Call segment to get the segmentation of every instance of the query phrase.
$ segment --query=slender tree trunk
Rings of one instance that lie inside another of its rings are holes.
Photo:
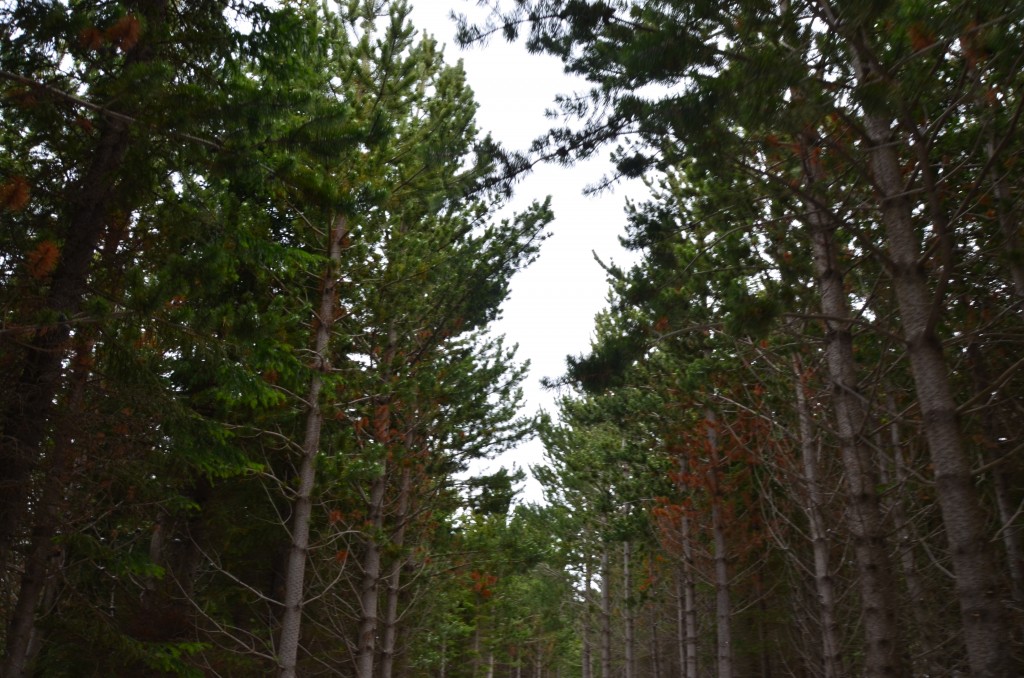
[[[1024,302],[1024,259],[1021,255],[1023,251],[1020,234],[1020,222],[1010,193],[995,161],[997,145],[995,139],[990,139],[986,144],[986,159],[990,164],[990,178],[995,199],[997,216],[1004,239],[1003,250],[1007,258],[1011,280],[1017,303]],[[1023,305],[1019,311],[1024,312]]]
[[[844,674],[835,614],[835,595],[831,571],[827,530],[823,516],[824,496],[821,486],[815,442],[813,419],[804,389],[803,372],[798,358],[794,358],[795,388],[800,438],[800,448],[807,491],[807,512],[814,559],[815,589],[817,594],[822,646],[822,674],[824,678],[838,678]]]
[[[300,634],[304,588],[304,578],[307,555],[312,507],[312,494],[315,482],[316,459],[319,449],[323,415],[319,400],[325,375],[331,372],[329,343],[337,311],[339,276],[344,238],[348,231],[347,217],[338,214],[331,225],[327,247],[328,265],[322,279],[321,296],[318,311],[313,320],[314,334],[310,383],[306,398],[306,421],[297,477],[298,488],[292,502],[291,541],[284,578],[283,610],[278,648],[280,678],[295,678]]]
[[[725,528],[722,512],[721,499],[716,499],[712,505],[712,526],[714,551],[716,606],[717,649],[718,667],[717,674],[719,678],[732,678],[733,670],[731,621],[731,605],[728,568],[728,554],[725,535]]]
[[[904,184],[896,147],[902,141],[892,129],[888,117],[866,111],[863,121],[876,191],[879,196],[894,290],[898,305],[906,349],[935,476],[936,490],[952,558],[963,631],[972,674],[978,678],[1012,675],[1007,616],[1000,599],[1002,593],[980,503],[963,445],[948,367],[936,329],[938,305],[934,303],[921,261],[922,244],[914,223],[913,208]],[[858,34],[853,41],[852,59],[861,84],[876,79],[865,51],[866,37]]]
[[[649,630],[650,636],[651,669],[651,678],[661,678],[662,672],[662,666],[658,631],[659,627],[658,608],[653,605],[649,605],[650,619],[650,626]],[[651,582],[653,582],[655,575],[653,558],[648,558],[648,575]]]
[[[480,663],[481,651],[481,624],[478,618],[474,627],[473,646],[472,659],[471,664],[472,668],[471,675],[475,678],[478,676]]]
[[[825,352],[832,389],[832,405],[836,420],[836,430],[842,458],[847,498],[847,523],[852,536],[860,589],[865,639],[865,670],[868,677],[905,676],[904,660],[899,651],[899,632],[896,613],[893,607],[895,584],[887,546],[877,487],[876,465],[864,436],[865,414],[861,399],[853,350],[849,305],[834,239],[835,223],[820,206],[810,205],[806,218],[810,231],[815,275],[823,315],[827,318]],[[803,140],[805,180],[813,193],[824,180],[822,168],[810,150],[813,141],[806,136]]]
[[[65,405],[66,415],[58,426],[59,431],[56,442],[49,456],[49,467],[43,481],[43,489],[35,514],[28,555],[24,563],[17,600],[8,630],[4,662],[0,674],[6,678],[21,678],[30,674],[27,669],[33,658],[33,649],[39,649],[36,621],[37,610],[50,581],[53,557],[60,551],[54,541],[61,523],[61,510],[64,503],[64,488],[74,447],[76,419],[82,415],[85,392],[90,369],[93,341],[87,339],[77,350],[72,369],[71,387]]]
[[[689,518],[684,512],[681,518],[680,528],[683,554],[682,582],[683,590],[683,611],[685,623],[685,645],[685,678],[698,678],[698,658],[697,654],[698,634],[696,600],[696,587],[693,549],[690,538]]]
[[[407,465],[402,471],[400,493],[397,514],[399,525],[391,542],[396,552],[396,559],[387,577],[387,596],[382,643],[380,678],[391,678],[397,646],[398,614],[402,568],[406,560],[403,552],[406,528],[411,500],[412,486],[412,471]],[[407,449],[412,450],[411,441],[407,439]]]
[[[632,602],[632,572],[631,568],[632,548],[631,542],[627,540],[623,544],[623,589],[622,596],[623,602],[625,659],[624,678],[633,678],[635,669],[635,617]]]
[[[1014,521],[1016,508],[1011,489],[1011,482],[1005,471],[1005,464],[1000,462],[1000,456],[1011,454],[1000,441],[1009,439],[1004,433],[1005,427],[998,426],[992,412],[987,409],[981,414],[981,423],[984,439],[981,445],[985,465],[989,467],[993,492],[1000,521],[1000,534],[1006,554],[1007,570],[1009,575],[1012,597],[1019,607],[1024,607],[1024,548],[1019,527]],[[967,348],[975,394],[991,393],[991,382],[983,352],[977,343],[972,342]]]
[[[49,432],[54,405],[63,371],[62,365],[71,328],[66,322],[39,328],[30,344],[19,381],[13,390],[14,396],[3,421],[5,445],[0,446],[0,549],[5,551],[13,545],[24,519],[31,474],[40,457],[40,447]],[[54,317],[71,318],[79,311],[85,295],[95,249],[101,238],[111,210],[119,174],[130,143],[130,132],[126,123],[105,119],[96,151],[78,186],[73,189],[71,217],[60,260],[54,273],[47,301],[47,308]]]
[[[935,653],[938,644],[932,636],[932,624],[928,617],[927,599],[915,559],[914,550],[915,539],[904,507],[902,490],[907,479],[902,456],[902,445],[898,425],[895,419],[888,426],[890,436],[888,443],[895,478],[891,477],[887,469],[887,464],[883,464],[880,479],[883,484],[888,485],[895,479],[895,491],[889,492],[885,503],[893,523],[900,565],[910,602],[910,606],[916,626],[916,632],[910,646],[917,649],[914,653],[916,674],[925,675],[941,675],[943,668],[935,663]],[[887,408],[889,412],[896,412],[896,405],[891,393],[887,393]],[[885,449],[883,442],[879,440],[879,449]]]
[[[601,662],[602,678],[612,678],[611,653],[611,595],[609,549],[607,542],[602,544],[601,565]]]
[[[55,576],[51,574],[44,585],[37,613],[37,623],[33,629],[29,642],[25,665],[29,667],[33,666],[47,640],[47,629],[41,626],[38,621],[45,620],[46,612],[54,610],[59,597],[59,586]],[[65,553],[62,548],[57,550],[56,554],[52,557],[51,570],[59,570],[63,566]]]
[[[678,533],[680,558],[676,571],[677,605],[677,618],[679,638],[680,668],[680,675],[686,678],[698,678],[698,638],[696,580],[696,570],[693,546],[691,540],[690,518],[687,506],[681,505],[679,515],[679,529]],[[680,455],[676,460],[680,473],[691,470],[686,455]],[[680,492],[687,492],[686,486],[680,482],[679,488]]]
[[[988,165],[988,177],[995,202],[995,210],[1003,240],[1000,250],[1009,268],[1010,280],[1018,308],[1018,313],[1024,313],[1024,264],[1018,211],[1015,207],[1012,191],[1006,184],[999,162],[1000,141],[997,137],[995,121],[1001,114],[996,109],[1000,104],[988,100],[983,96],[976,96],[975,103],[979,118],[991,117],[990,132],[985,144],[985,160]],[[975,65],[968,65],[968,72],[975,88],[981,85],[981,74]],[[1012,129],[1017,132],[1015,123]]]
[[[708,408],[705,412],[705,419],[710,467],[708,472],[709,490],[711,495],[712,533],[716,599],[717,671],[718,678],[732,678],[733,670],[731,614],[731,606],[728,565],[728,554],[723,515],[722,496],[719,479],[721,461],[718,438],[716,414]]]
[[[379,622],[379,588],[382,575],[382,549],[379,541],[383,527],[383,514],[389,474],[387,458],[381,460],[383,467],[371,486],[368,505],[368,521],[373,532],[364,538],[363,573],[359,592],[360,606],[360,617],[356,664],[356,678],[373,678],[377,647],[376,639]],[[392,430],[393,425],[390,395],[382,395],[373,414],[374,439],[388,450],[394,442]],[[381,361],[381,383],[386,384],[390,383],[398,338],[396,330],[392,326],[387,333],[386,344]]]
[[[373,674],[376,646],[376,637],[378,624],[379,586],[381,579],[381,548],[376,534],[371,534],[365,541],[365,552],[363,558],[363,572],[360,590],[360,618],[356,672],[357,678],[373,678]],[[375,532],[379,533],[382,527],[382,510],[387,481],[387,474],[383,472],[372,484],[370,496],[370,523]]]
[[[758,603],[759,614],[756,620],[757,635],[759,650],[758,654],[759,664],[759,678],[769,678],[773,677],[771,658],[766,629],[766,621],[768,617],[768,607],[761,573],[754,574],[755,593]]]
[[[676,641],[678,654],[679,670],[678,675],[690,678],[686,671],[687,665],[687,649],[686,644],[687,640],[686,627],[686,609],[684,603],[683,581],[684,577],[682,564],[676,568],[674,579],[676,608]]]
[[[581,678],[592,678],[591,658],[592,652],[590,602],[590,593],[592,581],[591,564],[590,557],[586,556],[584,560],[584,597],[581,618],[581,634],[582,638],[581,657]]]

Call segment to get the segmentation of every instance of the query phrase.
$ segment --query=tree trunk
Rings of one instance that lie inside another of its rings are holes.
[[[1018,212],[1014,208],[1013,199],[995,161],[997,144],[993,138],[986,143],[986,159],[990,164],[990,178],[995,199],[997,216],[1004,239],[1003,250],[1008,262],[1010,277],[1017,303],[1021,305],[1018,312],[1024,312],[1024,267],[1021,255],[1024,251],[1021,242]]]
[[[585,556],[584,563],[584,593],[583,608],[581,616],[581,634],[582,638],[581,657],[581,678],[592,678],[592,670],[591,661],[592,647],[590,623],[591,618],[590,611],[590,593],[592,581],[591,564],[589,556]]]
[[[887,494],[886,507],[891,516],[896,537],[900,565],[916,626],[915,639],[909,644],[914,651],[916,673],[920,675],[941,675],[943,668],[935,662],[935,653],[939,645],[932,636],[933,625],[928,618],[926,594],[914,556],[914,544],[918,541],[913,535],[903,502],[903,490],[907,477],[902,456],[902,445],[898,425],[894,418],[888,426],[890,436],[888,446],[895,477],[891,478],[885,463],[879,478],[884,485],[888,485],[895,479],[895,489]],[[887,408],[890,413],[897,412],[895,400],[890,391],[887,395]],[[886,449],[880,439],[878,449]]]
[[[1012,598],[1019,607],[1024,607],[1024,547],[1019,526],[1014,523],[1016,509],[1011,490],[1011,482],[1005,471],[1005,464],[998,461],[1005,455],[1008,459],[1012,453],[1001,441],[1010,440],[1010,436],[1004,436],[1005,426],[998,426],[991,410],[987,409],[981,413],[981,426],[984,439],[981,444],[983,461],[990,470],[993,492],[1001,526],[999,531],[1005,551]],[[968,347],[967,351],[975,394],[990,394],[992,387],[983,351],[977,343],[972,342]]]
[[[623,590],[622,594],[624,621],[624,646],[625,657],[624,678],[633,678],[635,669],[635,620],[632,603],[632,573],[631,568],[632,544],[628,540],[623,543]]]
[[[609,550],[607,542],[602,544],[601,565],[601,647],[601,664],[602,678],[612,678],[611,653],[611,596]]]
[[[771,655],[766,628],[766,621],[769,617],[767,598],[763,583],[763,576],[757,572],[754,576],[755,592],[759,613],[756,619],[757,633],[757,640],[759,649],[758,656],[759,661],[758,672],[759,678],[772,678],[773,674],[772,669]]]
[[[297,478],[299,485],[292,503],[291,542],[284,578],[283,610],[278,648],[280,678],[295,678],[296,672],[304,590],[304,578],[307,555],[316,464],[324,415],[319,402],[324,376],[331,371],[329,343],[336,315],[337,297],[343,240],[349,228],[346,216],[337,215],[332,223],[327,244],[328,264],[322,279],[321,294],[318,312],[313,319],[314,334],[310,383],[306,398],[306,421]]]
[[[825,501],[820,481],[812,415],[804,392],[803,372],[798,358],[794,358],[795,387],[800,439],[799,443],[807,492],[807,504],[805,508],[807,513],[814,558],[815,589],[817,593],[822,645],[822,677],[827,678],[838,678],[844,674],[838,636],[835,614],[835,596],[831,571],[827,533],[822,511]]]
[[[731,604],[729,584],[728,555],[722,506],[722,496],[719,481],[719,467],[721,463],[719,451],[716,414],[708,408],[705,412],[705,420],[709,457],[708,484],[711,497],[712,538],[713,542],[714,576],[716,599],[717,672],[718,678],[732,678],[733,668],[731,621]]]
[[[650,636],[651,669],[651,678],[661,678],[662,672],[662,666],[658,630],[659,626],[658,609],[655,605],[649,605],[650,619],[650,626],[649,630]],[[650,581],[653,582],[655,575],[653,558],[648,558],[648,573]]]
[[[697,651],[698,635],[696,601],[696,586],[693,553],[693,548],[690,539],[689,517],[685,513],[685,508],[681,518],[680,527],[683,556],[680,578],[680,582],[683,589],[682,603],[683,607],[682,612],[684,619],[684,642],[682,650],[685,663],[684,678],[698,678],[698,662]]]
[[[379,542],[383,528],[383,513],[389,473],[387,456],[380,460],[383,467],[371,486],[368,505],[368,522],[373,532],[364,539],[365,550],[362,563],[363,573],[359,592],[360,606],[360,617],[357,646],[356,669],[356,678],[373,678],[376,653],[376,639],[379,620],[379,588],[382,570],[382,549]],[[378,400],[373,416],[373,431],[376,442],[388,450],[394,441],[392,429],[393,423],[390,398],[390,394],[383,394]],[[396,330],[392,327],[387,331],[386,343],[380,363],[381,383],[390,383],[398,338]]]
[[[381,578],[381,550],[377,534],[370,534],[365,541],[365,551],[362,564],[363,572],[359,595],[361,612],[359,628],[356,674],[357,678],[373,678],[378,621],[379,585]],[[370,496],[370,525],[378,534],[382,527],[382,509],[387,480],[387,473],[383,472],[373,483]]]
[[[477,678],[479,670],[481,651],[481,626],[479,618],[474,626],[473,647],[471,663],[472,668],[471,672],[472,678]]]
[[[44,477],[42,493],[35,513],[28,554],[23,567],[18,594],[7,633],[5,656],[0,675],[10,678],[21,678],[28,675],[27,668],[39,646],[36,613],[51,576],[51,561],[60,548],[53,542],[61,524],[64,490],[75,444],[75,420],[82,415],[86,387],[90,369],[93,341],[86,339],[78,349],[72,364],[72,383],[65,406],[66,415],[58,426],[59,432],[49,458],[49,467]]]
[[[896,612],[893,607],[895,585],[886,540],[877,487],[876,465],[864,436],[865,416],[860,394],[853,348],[849,306],[833,235],[836,227],[829,215],[819,206],[810,204],[806,220],[810,229],[813,266],[826,327],[825,351],[832,393],[832,404],[846,483],[847,505],[846,516],[853,543],[860,589],[865,639],[865,674],[869,677],[905,676],[904,660],[901,656]],[[810,151],[812,140],[805,135],[803,159],[806,184],[813,193],[824,178],[821,166]]]
[[[381,678],[391,678],[397,646],[398,613],[401,578],[401,572],[406,560],[403,551],[407,523],[412,494],[412,474],[408,465],[402,472],[397,518],[399,523],[391,542],[396,552],[396,559],[387,577],[387,598],[383,623],[383,629],[380,674]],[[411,441],[407,440],[407,449],[412,450]]]
[[[686,622],[686,609],[684,603],[684,580],[683,566],[679,565],[676,569],[674,578],[676,609],[676,639],[679,667],[678,675],[690,678],[687,669],[687,645]]]
[[[4,444],[0,448],[0,546],[5,551],[12,546],[24,520],[31,473],[39,460],[40,448],[50,429],[53,409],[63,371],[62,366],[70,333],[70,324],[63,322],[38,328],[29,346],[19,381],[13,390],[15,396],[4,417]],[[80,309],[85,295],[94,252],[106,226],[115,192],[115,185],[130,143],[130,130],[123,121],[105,120],[97,149],[79,185],[73,189],[71,216],[59,263],[54,273],[46,305],[50,315],[63,319],[71,319]]]
[[[1012,675],[1008,626],[1001,598],[1002,592],[979,500],[961,438],[956,404],[941,343],[935,329],[934,307],[921,261],[921,242],[914,225],[913,209],[904,185],[895,145],[900,142],[886,118],[876,113],[864,113],[864,124],[876,190],[879,195],[894,289],[899,309],[904,339],[935,476],[936,490],[952,559],[963,630],[971,672],[977,678]],[[862,84],[874,78],[866,58],[854,49],[854,66]]]

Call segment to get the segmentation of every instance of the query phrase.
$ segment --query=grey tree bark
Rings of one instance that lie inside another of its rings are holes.
[[[360,678],[373,678],[376,647],[376,637],[379,619],[379,586],[381,579],[381,547],[378,541],[378,535],[382,527],[382,510],[387,481],[387,474],[382,472],[374,482],[371,488],[369,508],[369,523],[377,534],[368,535],[364,542],[365,550],[362,560],[362,577],[359,591],[360,611],[356,665],[356,675]]]
[[[680,516],[679,538],[682,557],[676,569],[675,579],[677,608],[677,640],[681,673],[686,678],[698,678],[697,641],[696,583],[694,577],[693,549],[690,540],[689,517],[683,512]]]
[[[635,616],[631,599],[632,595],[632,543],[627,539],[623,544],[623,585],[622,598],[624,621],[624,678],[633,678],[635,669]]]
[[[376,639],[379,622],[379,590],[382,577],[382,547],[378,540],[382,539],[384,503],[388,484],[389,472],[387,459],[382,459],[380,471],[371,485],[368,501],[368,522],[373,532],[363,537],[364,550],[362,561],[362,577],[358,594],[360,605],[360,616],[357,641],[356,674],[357,678],[373,678],[377,647]],[[373,416],[374,436],[378,444],[388,447],[393,443],[391,404],[388,400],[390,396],[386,394],[381,396]],[[381,361],[380,379],[383,384],[390,383],[392,367],[398,340],[397,332],[392,326],[388,331]]]
[[[277,651],[279,659],[279,678],[295,678],[300,636],[305,576],[316,465],[324,416],[319,401],[325,375],[330,373],[330,339],[337,312],[337,293],[340,282],[340,267],[344,239],[348,231],[348,221],[345,215],[335,215],[329,232],[327,246],[328,264],[322,278],[320,303],[313,319],[314,328],[310,382],[306,396],[306,421],[297,474],[298,487],[292,500],[291,533],[291,544],[285,568],[282,618]]]
[[[407,466],[402,472],[397,512],[398,526],[391,541],[397,555],[386,578],[387,596],[383,623],[384,631],[382,635],[380,673],[381,678],[391,678],[397,648],[399,613],[399,600],[401,589],[401,573],[406,560],[403,550],[411,500],[412,486],[412,472]],[[407,435],[407,449],[412,450],[412,444]]]
[[[804,510],[807,514],[814,558],[814,577],[819,609],[822,647],[822,677],[827,678],[838,678],[845,674],[843,664],[835,613],[836,603],[829,552],[828,533],[823,515],[825,501],[821,483],[818,462],[818,451],[815,440],[813,417],[806,397],[802,366],[798,358],[794,358],[795,390],[800,440],[799,444],[807,493],[807,503]]]
[[[711,508],[715,596],[716,603],[717,671],[718,678],[733,678],[733,667],[730,581],[728,567],[728,553],[722,507],[722,496],[719,480],[720,466],[721,462],[717,426],[717,416],[709,407],[705,412],[705,419],[709,458],[708,485],[711,496]]]
[[[653,606],[649,606],[649,625],[651,669],[650,678],[661,678],[662,674],[662,668],[661,647],[659,641],[659,619],[658,610]],[[655,581],[654,559],[648,559],[648,573],[649,581]]]
[[[837,224],[822,205],[809,203],[805,219],[810,232],[812,247],[812,261],[822,312],[826,319],[825,353],[831,387],[831,398],[846,484],[847,522],[853,541],[863,616],[866,676],[905,676],[905,662],[899,651],[899,632],[894,605],[895,586],[878,494],[877,466],[865,435],[865,415],[854,356],[849,304],[834,239]],[[818,195],[825,178],[820,164],[809,151],[815,140],[806,134],[802,145],[805,182],[811,195]]]
[[[612,678],[611,645],[611,610],[610,557],[608,545],[606,541],[602,545],[600,572],[601,580],[601,672],[602,678]]]
[[[674,577],[676,612],[676,642],[680,675],[690,678],[687,672],[687,645],[686,622],[686,611],[684,600],[683,581],[684,577],[682,564],[675,569]]]
[[[982,678],[1012,675],[1007,617],[1001,601],[1002,590],[981,507],[961,438],[956,404],[933,310],[938,308],[928,288],[927,276],[921,264],[922,243],[915,227],[912,204],[902,177],[897,149],[906,145],[885,116],[878,112],[866,112],[863,119],[876,192],[879,198],[893,285],[900,313],[901,325],[935,477],[936,490],[953,564],[963,632],[972,675]],[[866,44],[863,38],[854,41],[853,60],[860,83],[869,85],[876,77],[861,44]]]
[[[589,556],[585,556],[584,563],[584,589],[581,619],[581,634],[582,638],[581,657],[581,678],[592,678],[592,668],[591,664],[592,658],[590,595],[592,581],[591,562]]]
[[[909,644],[913,650],[915,672],[920,675],[941,675],[943,669],[933,659],[937,645],[932,633],[932,622],[928,617],[926,595],[914,553],[915,538],[903,501],[903,488],[907,480],[907,473],[903,459],[901,439],[898,422],[894,419],[888,426],[889,438],[886,444],[879,439],[879,449],[889,449],[890,453],[881,466],[880,481],[885,485],[893,484],[895,488],[886,495],[885,506],[891,517],[896,538],[898,558],[916,627],[914,635]],[[886,406],[890,413],[897,412],[895,401],[890,390],[886,396]],[[892,466],[891,474],[888,468],[890,462]]]

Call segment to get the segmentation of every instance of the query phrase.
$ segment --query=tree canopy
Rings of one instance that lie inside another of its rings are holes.
[[[552,129],[527,149],[507,149],[477,128],[477,105],[465,70],[411,24],[408,1],[287,2],[37,1],[0,4],[0,604],[4,678],[35,676],[524,676],[968,676],[1004,678],[1024,668],[1024,482],[1019,433],[1024,306],[1020,142],[1024,9],[1018,2],[850,2],[827,0],[485,0],[483,22],[458,21],[461,42],[506,39],[556,57],[590,89],[558,97]],[[572,163],[601,153],[614,162],[606,183],[636,177],[647,190],[623,211],[622,244],[639,256],[631,267],[606,266],[609,304],[594,320],[593,342],[548,383],[559,392],[557,413],[523,412],[525,367],[512,342],[492,331],[515,274],[537,258],[555,216],[546,198],[509,212],[515,179],[538,162]],[[478,469],[536,434],[547,452],[542,466]],[[516,498],[527,469],[544,488],[542,505]]]

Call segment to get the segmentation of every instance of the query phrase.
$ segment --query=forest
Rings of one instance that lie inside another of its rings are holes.
[[[524,149],[507,148],[477,127],[474,94],[454,46],[445,50],[411,23],[408,0],[6,0],[0,4],[0,677],[347,676],[354,678],[601,678],[940,677],[1010,678],[1024,673],[1024,438],[1013,422],[1024,414],[1024,3],[1007,0],[476,0],[484,21],[453,14],[462,47],[504,40],[557,58],[586,88],[557,98],[549,132]],[[557,412],[526,413],[522,389],[527,371],[513,341],[492,331],[515,274],[535,260],[561,219],[543,196],[510,210],[519,180],[542,162],[569,166],[597,155],[611,158],[613,170],[596,192],[627,177],[643,181],[645,198],[627,203],[620,239],[638,263],[606,266],[609,304],[594,320],[592,344],[546,383],[558,396]],[[544,443],[546,462],[531,468],[546,501],[517,498],[523,470],[480,466],[535,436]]]

